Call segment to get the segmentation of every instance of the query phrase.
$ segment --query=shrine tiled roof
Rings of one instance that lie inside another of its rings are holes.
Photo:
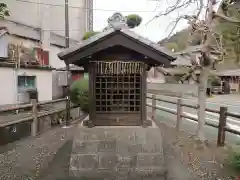
[[[64,60],[66,64],[74,64],[79,66],[86,65],[93,58],[97,58],[97,53],[107,50],[111,51],[115,48],[127,49],[133,54],[137,55],[138,59],[151,66],[161,65],[165,66],[169,66],[171,62],[175,60],[176,58],[172,52],[159,45],[159,44],[139,35],[130,29],[127,24],[126,18],[119,13],[114,13],[108,20],[108,26],[101,32],[96,34],[88,39],[81,42],[77,45],[75,47],[71,47],[59,53],[58,56],[60,59]]]
[[[152,41],[137,34],[131,30],[126,28],[125,28],[118,30],[117,30],[113,28],[110,28],[105,31],[99,33],[81,42],[76,46],[65,50],[58,54],[58,55],[61,59],[65,56],[69,54],[73,53],[80,50],[89,45],[90,45],[99,40],[116,32],[117,31],[119,31],[124,34],[136,40],[141,42],[157,51],[161,52],[163,56],[165,56],[172,61],[173,60],[175,59],[173,52],[172,52],[161,46],[159,44]]]

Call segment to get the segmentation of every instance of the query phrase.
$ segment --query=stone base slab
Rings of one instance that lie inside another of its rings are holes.
[[[166,174],[165,162],[163,154],[161,133],[158,128],[143,128],[135,127],[129,128],[119,127],[115,128],[103,127],[91,128],[79,127],[79,130],[74,138],[69,171],[70,176],[74,177],[92,179],[101,177],[104,179],[109,179],[113,178],[114,180],[119,179],[133,180],[137,179],[152,180],[156,179],[160,180],[165,178]]]

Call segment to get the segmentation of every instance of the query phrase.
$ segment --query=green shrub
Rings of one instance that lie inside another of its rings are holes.
[[[82,40],[84,40],[88,39],[93,36],[99,33],[98,31],[88,31],[90,32],[86,32],[82,38]]]
[[[233,168],[239,172],[240,170],[240,152],[235,152],[231,154],[230,159],[230,164]]]
[[[130,15],[126,16],[127,22],[128,27],[130,28],[134,28],[140,25],[142,21],[142,17],[137,14],[128,14]]]
[[[229,156],[229,162],[231,167],[235,170],[240,173],[240,148],[239,144],[235,144],[237,145],[232,145],[231,148]]]
[[[74,81],[70,87],[70,98],[72,103],[76,105],[79,105],[83,112],[88,113],[89,111],[89,85],[88,87],[89,82],[88,79],[82,79]]]
[[[210,75],[208,79],[208,84],[211,86],[220,86],[221,84],[221,79],[218,77],[214,75]]]

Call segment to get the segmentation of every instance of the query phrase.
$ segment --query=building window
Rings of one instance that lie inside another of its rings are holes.
[[[36,76],[18,76],[18,91],[23,91],[27,89],[35,89],[36,87]]]

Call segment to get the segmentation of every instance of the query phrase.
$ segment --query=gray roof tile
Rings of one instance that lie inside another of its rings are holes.
[[[109,35],[115,31],[114,29],[108,29],[108,30],[98,33],[95,35],[91,37],[86,40],[79,42],[78,45],[74,46],[64,50],[57,55],[59,56],[65,56],[67,54],[71,53],[88,45],[108,35]]]
[[[17,22],[4,20],[0,20],[0,27],[5,27],[7,30],[9,34],[11,34],[23,37],[30,39],[36,40],[37,41],[41,41],[41,29],[25,25]],[[51,44],[63,47],[65,47],[65,37],[52,32],[50,34],[51,39],[50,42]],[[78,41],[70,39],[70,45],[75,45],[79,42]]]
[[[113,28],[109,28],[105,31],[101,32],[91,37],[90,38],[79,43],[77,46],[68,48],[69,49],[64,50],[58,54],[59,57],[63,57],[68,54],[72,53],[81,49],[95,42],[100,39],[109,35],[117,31]],[[126,28],[119,30],[124,34],[145,44],[151,47],[156,50],[161,52],[166,56],[170,58],[175,57],[173,53],[160,46],[160,45],[148,39],[141,36],[140,36],[134,32]]]
[[[135,32],[128,29],[122,29],[121,31],[130,36],[134,38],[135,39],[139,40],[141,42],[150,46],[158,51],[160,51],[167,55],[175,57],[173,53],[164,47],[159,45],[159,44],[152,41],[146,38],[135,33]]]

